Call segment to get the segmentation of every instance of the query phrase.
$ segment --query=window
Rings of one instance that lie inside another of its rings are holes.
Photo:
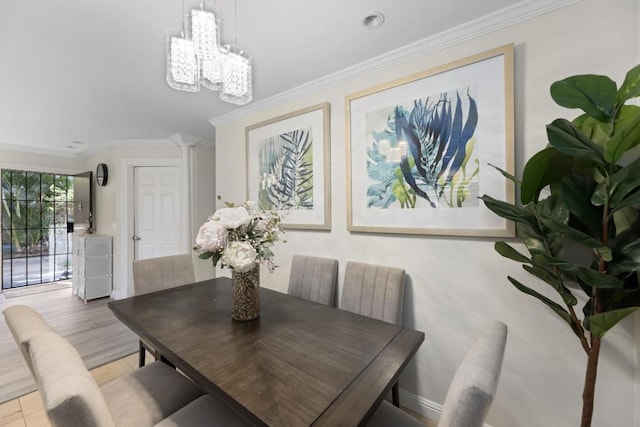
[[[2,237],[2,289],[7,289],[62,280],[70,278],[72,269],[72,258],[71,235],[73,219],[73,197],[74,193],[73,176],[14,170],[3,170],[1,174],[2,178],[2,215],[1,219]]]

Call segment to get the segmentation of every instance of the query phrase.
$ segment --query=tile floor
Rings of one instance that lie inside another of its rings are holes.
[[[37,390],[19,398],[0,404],[0,426],[5,427],[50,427],[51,425],[43,408],[41,399]],[[99,385],[100,385],[134,370],[138,368],[138,354],[136,353],[131,355],[94,369],[90,371]],[[437,427],[436,423],[410,411],[409,412],[421,419],[427,427]],[[154,360],[147,354],[147,358],[148,364]]]

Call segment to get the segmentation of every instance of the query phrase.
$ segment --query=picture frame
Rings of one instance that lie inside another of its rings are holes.
[[[516,186],[492,166],[514,175],[514,159],[513,45],[509,44],[403,78],[345,96],[347,161],[347,229],[352,232],[494,237],[515,237],[514,224],[494,214],[479,199],[484,193],[513,204]]]
[[[276,210],[281,214],[283,229],[331,230],[330,155],[330,103],[324,102],[286,114],[246,127],[247,161],[247,199],[255,201],[259,209]]]

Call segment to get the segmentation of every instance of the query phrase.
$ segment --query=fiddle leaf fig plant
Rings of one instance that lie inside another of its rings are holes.
[[[595,387],[601,340],[613,326],[640,307],[640,152],[640,107],[626,103],[640,95],[640,65],[630,70],[620,87],[606,75],[577,75],[555,82],[550,89],[552,99],[562,107],[582,110],[582,114],[571,121],[560,118],[547,125],[548,146],[529,159],[525,166],[520,180],[503,171],[503,175],[514,182],[520,188],[520,204],[510,204],[485,195],[481,197],[485,205],[498,216],[515,222],[517,235],[527,249],[526,255],[502,240],[494,245],[500,255],[522,264],[523,269],[539,280],[534,279],[535,285],[549,285],[556,293],[558,298],[550,298],[510,276],[508,280],[520,291],[537,299],[566,322],[588,356],[583,393],[582,427],[590,426],[593,412]],[[586,301],[580,309],[577,296],[583,294],[579,301]]]

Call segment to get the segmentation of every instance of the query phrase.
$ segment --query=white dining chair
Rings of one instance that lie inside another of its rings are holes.
[[[195,282],[195,274],[192,254],[180,254],[169,256],[142,259],[133,261],[133,287],[134,295],[142,295],[148,293],[171,288]],[[145,366],[146,351],[153,355],[156,360],[160,360],[160,354],[151,344],[141,338],[139,341],[139,367]]]
[[[158,425],[191,427],[200,425],[213,426],[239,426],[245,423],[229,408],[203,393],[200,389],[181,373],[162,362],[157,361],[115,379],[101,386],[97,384],[90,372],[86,369],[80,356],[72,345],[63,337],[53,332],[44,332],[30,339],[29,351],[32,360],[36,380],[46,413],[53,426],[63,427],[110,427],[121,426],[152,427]]]
[[[491,321],[485,325],[472,343],[464,358],[455,373],[447,393],[438,425],[440,427],[482,427],[487,416],[497,389],[502,367],[507,338],[507,327],[504,323],[497,321]],[[368,423],[368,427],[419,427],[425,425],[404,411],[383,401]]]
[[[387,322],[397,324],[401,324],[404,293],[404,282],[405,270],[398,268],[349,261],[346,265],[340,308],[349,311]],[[399,386],[397,381],[392,387],[392,400],[394,405],[399,407]]]
[[[292,260],[288,290],[288,294],[296,297],[331,306],[335,305],[334,304],[338,275],[338,260],[320,257],[301,255],[293,255]]]

